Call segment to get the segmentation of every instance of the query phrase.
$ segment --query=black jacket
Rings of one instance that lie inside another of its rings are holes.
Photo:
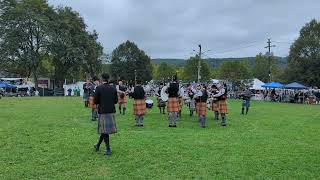
[[[115,105],[118,101],[117,91],[116,88],[113,87],[108,84],[103,84],[99,86],[96,89],[94,97],[94,102],[99,105],[98,108],[98,113],[101,114],[114,113],[116,112]]]
[[[144,87],[139,86],[135,86],[137,87],[134,87],[134,91],[131,96],[133,97],[131,98],[138,99],[144,99],[145,97],[145,92],[143,88]]]
[[[179,97],[179,83],[177,83],[173,82],[175,83],[170,83],[170,84],[167,90],[168,92],[168,96],[171,97]]]

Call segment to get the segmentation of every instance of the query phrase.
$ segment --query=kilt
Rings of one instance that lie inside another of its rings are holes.
[[[157,103],[158,103],[157,106],[160,107],[165,107],[166,106],[166,102],[164,101],[159,97],[158,96]]]
[[[146,103],[144,99],[136,99],[135,101],[134,99],[133,108],[133,114],[136,115],[140,116],[145,114],[146,110]]]
[[[94,105],[94,98],[95,97],[91,96],[88,98],[89,102],[88,107],[93,108],[91,109],[96,109],[97,107],[95,103]]]
[[[206,116],[207,112],[207,107],[206,102],[198,102],[196,108],[197,108],[197,112],[199,116]]]
[[[116,122],[115,117],[113,113],[109,113],[111,114],[99,114],[98,126],[97,130],[98,134],[112,134],[117,133]]]
[[[120,94],[119,93],[118,98],[118,104],[120,105],[128,103],[127,102],[127,96],[125,95],[123,96],[122,94],[122,98]]]
[[[212,111],[217,111],[218,113],[219,109],[219,102],[217,101],[212,101]]]
[[[171,97],[168,99],[167,106],[167,111],[170,112],[178,112],[180,111],[180,107],[178,98],[176,97]]]
[[[218,103],[219,111],[220,115],[222,113],[226,113],[224,114],[228,113],[227,103],[226,100],[219,100]]]

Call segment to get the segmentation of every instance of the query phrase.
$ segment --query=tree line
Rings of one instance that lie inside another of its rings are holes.
[[[66,78],[69,82],[73,79],[80,80],[97,75],[103,72],[109,72],[114,80],[122,79],[129,81],[140,80],[144,82],[152,80],[166,81],[176,74],[180,80],[191,82],[197,80],[197,74],[198,56],[190,57],[184,66],[177,66],[165,63],[155,64],[148,55],[133,42],[127,41],[119,45],[110,56],[103,55],[103,47],[98,41],[98,33],[94,31],[90,32],[80,14],[69,7],[55,7],[49,6],[46,0],[1,0],[0,5],[0,68],[27,77],[33,77],[37,86],[37,80],[39,76],[54,78],[56,86],[61,86]],[[281,67],[274,56],[270,58],[270,62],[273,81],[279,81],[285,83],[295,81],[311,86],[320,86],[320,22],[312,20],[300,29],[300,36],[291,44],[287,67]],[[257,78],[265,82],[269,82],[269,57],[259,53],[255,58],[254,63],[250,65],[247,59],[225,61],[218,67],[213,67],[201,58],[201,80],[205,82],[212,78],[224,79],[234,82],[238,82],[244,79]],[[109,63],[105,63],[109,59]]]

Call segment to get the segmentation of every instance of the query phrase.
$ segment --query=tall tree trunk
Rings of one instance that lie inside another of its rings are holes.
[[[38,89],[38,77],[36,72],[34,70],[33,77],[34,81],[36,90]]]

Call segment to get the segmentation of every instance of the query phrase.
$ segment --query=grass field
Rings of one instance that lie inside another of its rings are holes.
[[[145,128],[138,128],[134,126],[134,119],[131,113],[132,101],[128,103],[129,110],[126,116],[117,115],[118,133],[111,136],[112,156],[108,159],[103,155],[103,151],[94,152],[92,146],[97,140],[96,127],[98,122],[90,122],[90,110],[84,108],[80,98],[4,98],[0,100],[0,179],[144,179],[320,179],[320,106],[315,106],[261,102],[252,102],[252,108],[247,116],[240,115],[240,101],[229,101],[228,128],[222,128],[213,122],[213,112],[208,113],[208,128],[200,129],[196,117],[189,118],[186,107],[176,129],[168,129],[167,115],[160,115],[157,108],[150,109],[145,118]]]

